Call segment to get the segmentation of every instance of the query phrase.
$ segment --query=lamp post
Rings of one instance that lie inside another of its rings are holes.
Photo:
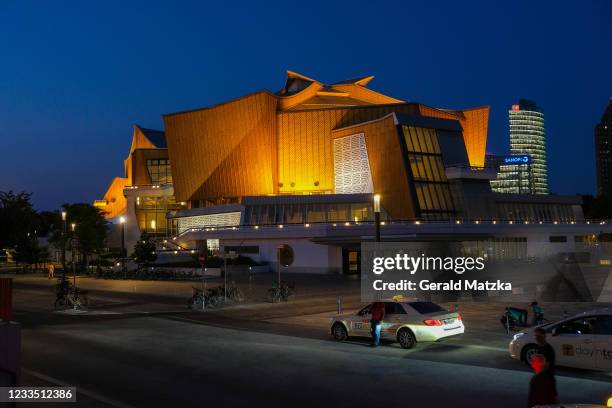
[[[380,194],[375,194],[373,197],[373,206],[375,218],[375,231],[376,231],[375,235],[376,239],[375,240],[376,242],[380,242],[381,240],[380,225],[381,227],[380,212],[380,198],[381,198]]]
[[[76,223],[71,223],[71,227],[73,238],[72,237],[71,248],[72,267],[73,273],[73,286],[76,290],[76,274],[75,253],[75,247],[74,243],[75,239],[74,235],[76,227]]]
[[[63,226],[62,231],[62,241],[61,239],[62,245],[61,259],[62,267],[62,281],[65,281],[66,276],[66,241],[65,243],[66,235],[66,227],[67,213],[64,209],[61,213],[62,222]]]
[[[125,278],[126,271],[125,268],[125,251],[126,253],[125,246],[125,228],[126,218],[122,215],[119,220],[119,221],[121,225],[121,262],[122,272]]]

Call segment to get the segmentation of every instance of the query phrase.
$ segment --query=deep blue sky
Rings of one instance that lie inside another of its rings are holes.
[[[393,96],[438,107],[455,108],[491,105],[488,151],[504,153],[508,146],[507,107],[520,96],[533,99],[545,110],[548,136],[550,185],[553,192],[570,194],[595,191],[593,129],[612,93],[612,2],[608,0],[571,1],[400,1],[248,2],[108,1],[46,1],[1,0],[0,11],[0,190],[30,190],[38,209],[53,209],[65,202],[89,201],[101,197],[113,176],[122,174],[122,161],[129,150],[132,123],[162,129],[161,114],[205,106],[260,89],[279,90],[288,68],[326,82],[373,74],[376,78],[369,87]]]

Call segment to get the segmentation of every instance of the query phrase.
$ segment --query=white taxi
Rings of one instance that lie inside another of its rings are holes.
[[[381,340],[397,341],[402,348],[412,348],[419,342],[427,342],[436,341],[446,337],[462,334],[465,330],[460,313],[451,312],[434,303],[426,301],[392,301],[383,301],[385,308],[385,316],[382,323],[381,332]],[[332,317],[330,329],[332,335],[337,341],[342,341],[350,337],[370,337],[370,324],[371,316],[370,311],[373,304],[369,304],[353,314],[343,314]]]
[[[556,361],[556,365],[612,372],[612,307],[579,314],[575,316],[541,326],[546,331],[548,343],[554,348]],[[531,356],[537,352],[537,347],[534,337],[534,328],[530,328],[514,335],[513,339],[509,344],[510,357],[527,362]]]

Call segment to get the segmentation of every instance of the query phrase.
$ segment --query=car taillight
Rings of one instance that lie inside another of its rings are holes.
[[[458,313],[457,315],[457,319],[458,321],[462,321],[462,318],[461,314]]]
[[[426,319],[428,320],[424,320],[423,323],[428,326],[440,326],[443,324],[441,320],[435,319]]]

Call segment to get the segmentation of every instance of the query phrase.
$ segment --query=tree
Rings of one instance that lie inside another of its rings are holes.
[[[39,237],[46,237],[50,234],[55,230],[62,227],[61,214],[57,211],[52,212],[50,211],[39,211],[37,215],[35,223],[36,223],[36,232]]]
[[[38,238],[33,234],[25,238],[15,246],[14,258],[17,263],[22,263],[28,265],[36,265],[45,262],[49,260],[49,254],[46,246],[42,247],[39,245]]]
[[[27,239],[28,234],[35,234],[36,222],[36,211],[34,210],[30,201],[32,194],[24,192],[16,193],[12,191],[4,192],[0,191],[0,248],[11,248]]]
[[[150,263],[154,262],[157,258],[155,243],[150,239],[149,235],[145,232],[143,232],[140,238],[135,245],[134,249],[133,256],[134,261],[139,265],[139,270],[142,266],[147,267]]]
[[[76,204],[64,204],[63,209],[67,214],[67,226],[65,235],[63,232],[63,226],[61,221],[54,223],[55,227],[50,241],[56,243],[58,246],[65,245],[70,249],[70,243],[74,237],[78,243],[78,247],[77,251],[83,255],[83,264],[87,268],[89,264],[89,259],[91,255],[100,253],[105,246],[107,230],[107,223],[102,213],[95,207],[89,204],[83,203]],[[73,232],[71,225],[72,224],[76,225]]]

